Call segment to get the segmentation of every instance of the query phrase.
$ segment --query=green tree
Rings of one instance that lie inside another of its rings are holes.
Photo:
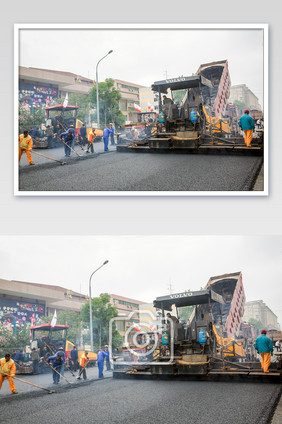
[[[93,339],[94,345],[96,350],[102,346],[109,343],[109,324],[111,319],[117,317],[118,315],[117,309],[111,305],[110,301],[110,297],[108,293],[103,293],[98,297],[92,298],[92,306],[93,328]],[[90,317],[90,306],[89,302],[82,305],[81,315],[84,323],[89,323]],[[114,326],[112,332],[113,340],[113,348],[121,345],[123,340]]]
[[[248,106],[242,101],[240,101],[236,100],[232,103],[237,106],[240,114],[242,114],[246,108],[247,110],[248,108]]]
[[[0,356],[3,357],[7,353],[11,353],[15,350],[24,349],[25,346],[30,344],[30,337],[29,339],[30,331],[30,326],[23,326],[18,328],[16,333],[9,331],[5,326],[1,326],[0,331]]]
[[[19,114],[18,118],[19,126],[19,134],[22,134],[24,130],[30,131],[32,127],[33,128],[36,127],[40,127],[41,124],[45,122],[45,112],[43,108],[39,107],[34,109],[33,112],[29,109],[24,108],[20,104],[19,109]]]
[[[117,126],[122,125],[125,121],[125,117],[122,113],[119,108],[119,101],[122,97],[120,91],[115,88],[113,79],[106,79],[105,82],[101,82],[98,84],[99,100],[99,108],[100,122],[105,125],[112,121]],[[93,87],[90,91],[89,95],[91,103],[93,103],[97,108],[97,102],[96,87]]]
[[[257,319],[250,318],[248,321],[248,323],[254,326],[257,331],[258,331],[262,330],[265,326],[264,325],[260,320],[255,320]]]

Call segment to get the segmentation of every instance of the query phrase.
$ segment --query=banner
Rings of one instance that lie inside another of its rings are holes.
[[[38,324],[40,317],[45,315],[45,305],[36,303],[25,302],[20,300],[8,299],[0,296],[0,321],[3,326],[15,325]]]

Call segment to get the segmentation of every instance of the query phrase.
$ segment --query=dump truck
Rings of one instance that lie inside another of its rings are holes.
[[[142,140],[126,145],[120,146],[116,149],[121,152],[135,151],[146,152],[158,152],[179,151],[187,153],[210,153],[219,152],[240,154],[244,153],[262,155],[263,149],[262,133],[253,140],[251,149],[246,148],[243,136],[238,133],[238,117],[229,116],[225,117],[230,91],[231,83],[227,60],[213,62],[201,65],[195,75],[185,77],[183,76],[154,82],[151,88],[157,95],[159,99],[159,120],[156,133],[152,136],[147,136]],[[175,93],[180,91],[184,94],[181,101],[174,99]]]
[[[75,346],[72,342],[68,341],[66,341],[66,345],[65,350],[67,363],[70,367],[71,363],[71,351],[74,347]],[[89,349],[88,354],[88,366],[93,366],[96,364],[97,358],[97,353],[93,352],[92,353]],[[77,351],[78,353],[78,362],[79,362],[82,355],[85,351],[85,350],[78,349]]]
[[[114,378],[147,377],[160,377],[164,376],[177,377],[196,377],[207,378],[223,376],[258,377],[267,378],[260,370],[260,362],[247,362],[247,356],[244,350],[244,341],[238,338],[240,331],[240,324],[244,313],[245,295],[242,280],[242,274],[239,272],[210,278],[207,284],[202,290],[196,291],[189,290],[156,298],[153,303],[158,316],[154,342],[140,344],[137,348],[143,348],[143,354],[139,354],[140,360],[136,360],[138,353],[134,347],[129,348],[135,353],[135,362],[125,361],[122,369],[122,363],[117,356],[114,372]],[[193,306],[193,311],[188,321],[180,321],[179,310],[188,306]],[[276,381],[281,378],[281,371],[277,370],[276,364],[271,364],[269,377]],[[166,313],[170,313],[174,310],[177,312],[169,317]]]

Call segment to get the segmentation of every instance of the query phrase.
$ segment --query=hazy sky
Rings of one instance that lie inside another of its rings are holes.
[[[170,282],[174,293],[190,289],[198,290],[205,285],[211,276],[242,271],[243,280],[247,301],[262,299],[278,317],[282,325],[281,283],[282,277],[282,236],[243,237],[239,236],[0,236],[0,278],[5,279],[59,285],[69,289],[87,294],[90,274],[106,260],[110,262],[97,272],[92,278],[92,295],[96,296],[103,292],[113,293],[151,303],[156,297],[168,294]]]
[[[78,29],[74,30],[62,29],[20,29],[20,66],[35,67],[73,72],[96,80],[96,63],[112,48],[113,52],[99,64],[99,82],[109,78],[113,78],[148,86],[159,80],[181,76],[188,76],[196,72],[201,63],[228,59],[229,67],[232,84],[246,84],[259,99],[260,104],[263,104],[263,30],[227,29],[214,30],[208,29],[177,29],[153,29],[140,30],[134,29],[90,29]]]

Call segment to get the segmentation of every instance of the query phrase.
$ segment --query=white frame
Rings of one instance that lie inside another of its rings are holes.
[[[255,24],[15,24],[14,27],[14,196],[104,196],[150,196],[175,196],[179,197],[202,196],[247,196],[256,197],[267,196],[269,193],[268,169],[269,155],[269,121],[268,104],[269,106],[268,73],[269,54],[268,47],[268,34],[269,28],[268,24]],[[169,29],[167,30],[177,29],[260,29],[264,31],[263,36],[263,54],[264,58],[263,73],[264,122],[264,191],[259,191],[175,191],[90,191],[54,191],[50,192],[40,191],[19,191],[18,142],[18,96],[19,74],[19,33],[21,29],[129,29]]]

